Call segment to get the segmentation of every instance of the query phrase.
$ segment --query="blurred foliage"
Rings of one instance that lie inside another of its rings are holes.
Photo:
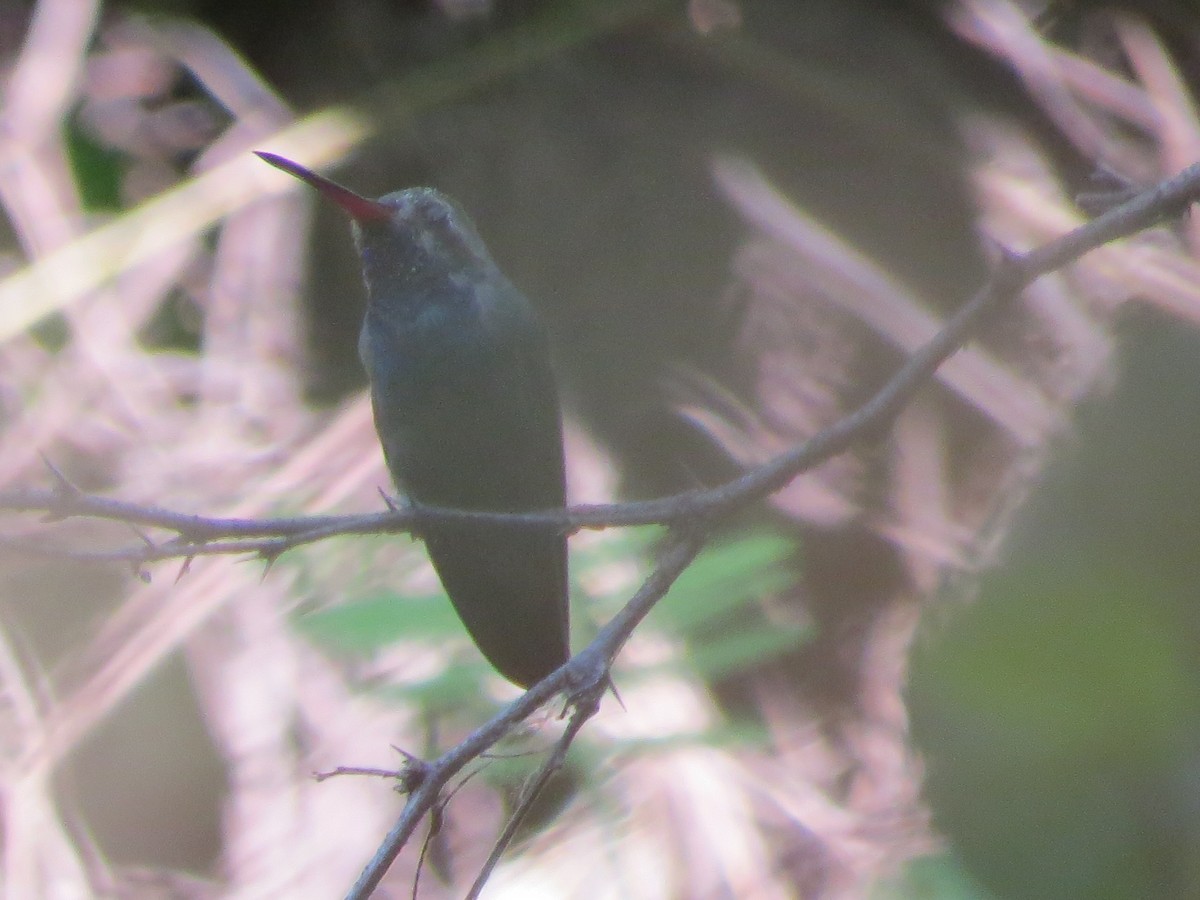
[[[1081,897],[1115,899],[1200,896],[1200,661],[1197,651],[1200,495],[1195,459],[1200,440],[1200,337],[1148,315],[1127,324],[1123,378],[1110,398],[1095,401],[1081,412],[1072,446],[1049,470],[1013,533],[1003,566],[984,579],[978,601],[933,626],[914,659],[910,696],[914,733],[928,761],[928,794],[938,823],[972,871],[1004,898]]]
[[[618,663],[613,675],[618,685],[630,685],[650,676],[715,679],[757,664],[776,654],[795,650],[807,636],[802,626],[773,623],[762,614],[763,598],[794,580],[788,564],[795,555],[795,544],[772,533],[754,532],[727,539],[704,552],[657,606],[639,635],[657,631],[671,644],[684,643],[665,663],[629,669]],[[445,594],[416,594],[374,589],[342,604],[297,614],[295,626],[319,647],[354,667],[404,644],[436,652],[449,661],[424,680],[368,689],[398,702],[419,703],[435,732],[473,726],[499,709],[500,701],[488,685],[498,678],[468,639]],[[610,531],[572,547],[573,645],[579,650],[598,626],[626,602],[645,574],[644,563],[662,529],[651,527]],[[603,773],[610,764],[614,748],[585,734],[573,747],[563,770],[553,779],[523,822],[522,833],[530,833],[551,820],[578,790],[588,791],[591,808],[610,819],[623,814],[605,795]],[[512,801],[528,776],[541,764],[552,740],[536,724],[521,728],[500,743],[475,772]],[[698,741],[711,745],[762,743],[767,736],[759,724],[716,717],[707,729],[664,738],[628,738],[620,749],[646,752]],[[312,591],[322,580],[296,555],[290,563],[301,568],[301,588]],[[361,547],[378,549],[390,537],[355,542]],[[359,572],[368,570],[372,562],[365,558]]]
[[[756,532],[729,538],[703,552],[650,615],[647,627],[658,630],[671,641],[685,641],[686,649],[659,666],[623,672],[618,660],[617,681],[670,671],[682,677],[716,680],[798,647],[808,634],[800,624],[776,622],[762,612],[762,598],[792,582],[795,576],[789,565],[795,545],[774,533]],[[432,649],[462,648],[451,656],[451,662],[428,679],[408,684],[398,691],[404,699],[420,701],[429,711],[486,713],[492,706],[483,680],[496,677],[469,641],[445,594],[405,594],[377,587],[348,602],[297,615],[296,626],[309,638],[332,655],[352,663],[366,661],[402,641],[412,641]],[[575,649],[591,638],[579,632],[592,630],[626,601],[644,573],[638,561],[661,531],[656,528],[620,530],[572,551]],[[315,583],[311,572],[301,579],[304,591]],[[379,546],[373,540],[362,542],[365,547]]]
[[[120,191],[123,172],[120,153],[101,145],[85,130],[70,122],[64,139],[69,161],[84,208],[90,212],[118,212],[124,207]]]
[[[302,632],[324,647],[349,656],[367,656],[403,638],[425,640],[438,638],[450,631],[457,620],[444,594],[398,596],[393,592],[357,600],[301,616],[296,623]]]
[[[934,856],[920,857],[908,862],[901,874],[877,886],[870,900],[995,900],[994,896],[983,890],[963,868],[960,862],[951,854],[942,854]]]
[[[795,573],[785,564],[794,551],[794,544],[779,537],[765,534],[741,537],[709,548],[684,572],[665,598],[656,606],[650,617],[651,625],[688,642],[686,664],[708,683],[738,674],[786,652],[794,651],[804,640],[808,630],[802,623],[777,621],[762,614],[759,598],[782,590],[795,581]]]

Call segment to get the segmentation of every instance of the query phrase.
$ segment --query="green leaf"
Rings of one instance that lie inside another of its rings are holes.
[[[707,642],[693,643],[688,649],[687,662],[708,680],[716,680],[798,648],[810,636],[810,629],[800,625],[769,625],[765,623],[743,629],[724,632],[722,637]]]
[[[795,543],[771,534],[756,534],[705,550],[680,577],[653,613],[659,626],[678,634],[688,634],[731,616],[747,604],[756,601],[794,581],[796,575],[783,564],[795,553]]]
[[[376,691],[376,695],[407,704],[415,703],[431,715],[450,714],[476,720],[494,711],[495,704],[490,695],[483,687],[485,681],[494,675],[489,665],[464,637],[461,643],[464,650],[460,658],[434,677],[419,682],[389,685]]]
[[[872,900],[991,900],[992,895],[979,886],[953,855],[948,853],[939,855],[916,858],[907,863],[900,874],[878,885],[871,895]]]
[[[115,211],[121,209],[120,184],[122,174],[121,167],[121,158],[119,154],[98,144],[83,130],[72,127],[66,133],[66,148],[69,162],[74,174],[84,207],[90,211]]]
[[[312,640],[328,649],[367,657],[383,647],[403,639],[441,639],[462,631],[448,599],[444,595],[404,596],[387,593],[375,597],[351,602],[305,614],[297,618],[296,626]]]

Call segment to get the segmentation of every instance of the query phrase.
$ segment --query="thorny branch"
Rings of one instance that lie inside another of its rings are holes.
[[[599,697],[608,685],[607,672],[613,658],[639,623],[698,553],[706,539],[697,531],[681,529],[681,533],[669,539],[653,571],[626,606],[606,625],[589,645],[457,745],[424,767],[422,781],[410,794],[401,815],[347,896],[348,900],[365,900],[379,884],[385,873],[424,817],[437,804],[441,790],[464,767],[485,752],[518,724],[562,691],[568,694],[576,710],[566,732],[573,737],[598,707]],[[568,745],[560,741],[553,753],[565,755]],[[521,805],[527,807],[535,797],[528,791]],[[542,770],[550,775],[547,763]]]
[[[502,831],[495,841],[487,860],[481,868],[465,900],[476,900],[502,856],[506,851],[533,803],[553,775],[562,768],[568,751],[575,738],[586,723],[599,709],[600,694],[604,686],[602,682],[597,690],[593,690],[584,695],[576,694],[572,699],[575,705],[570,721],[557,741],[553,749],[523,790],[521,798]]]
[[[634,596],[589,645],[457,745],[422,767],[422,776],[410,792],[404,810],[347,897],[368,898],[421,820],[437,806],[442,789],[456,774],[552,697],[565,690],[575,710],[567,729],[527,793],[518,816],[561,761],[575,735],[596,710],[608,680],[608,667],[634,629],[703,547],[715,522],[772,494],[800,475],[857,443],[881,438],[904,406],[941,364],[965,343],[984,316],[998,310],[1038,277],[1065,266],[1093,249],[1179,215],[1200,197],[1200,162],[1048,244],[1026,253],[1002,252],[992,278],[950,318],[936,336],[912,357],[860,408],[790,450],[720,486],[644,502],[580,506],[534,514],[496,514],[409,506],[371,515],[302,517],[255,520],[193,516],[84,494],[54,470],[55,488],[0,491],[0,511],[45,513],[49,518],[85,517],[114,520],[173,532],[176,536],[162,543],[102,551],[44,550],[76,558],[119,560],[137,565],[159,559],[248,552],[270,561],[288,549],[336,535],[420,531],[424,523],[447,519],[502,523],[514,527],[554,523],[566,531],[647,524],[667,525],[670,530],[654,570]],[[499,857],[515,825],[510,823],[492,856]],[[34,547],[11,537],[0,545]],[[496,863],[490,859],[478,884]]]
[[[722,485],[642,502],[583,505],[535,513],[495,513],[446,509],[422,505],[391,506],[387,511],[366,515],[306,516],[266,519],[204,517],[85,494],[56,472],[54,489],[0,489],[0,511],[45,513],[51,519],[78,517],[105,519],[176,532],[176,537],[157,545],[90,551],[48,549],[39,539],[37,551],[94,560],[141,562],[208,555],[250,553],[272,558],[291,548],[339,535],[408,532],[419,533],[423,524],[436,521],[465,520],[518,527],[557,524],[567,531],[652,524],[669,526],[724,516],[775,492],[797,477],[856,443],[881,437],[904,405],[942,363],[965,343],[981,316],[1019,293],[1032,281],[1067,264],[1095,248],[1181,214],[1200,194],[1199,163],[1046,245],[1023,254],[1003,253],[991,280],[947,321],[940,332],[897,371],[870,400],[857,410],[792,449]]]

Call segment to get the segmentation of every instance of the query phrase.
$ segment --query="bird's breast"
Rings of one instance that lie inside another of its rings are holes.
[[[364,321],[359,347],[361,357],[373,388],[387,392],[419,393],[431,390],[441,391],[453,384],[466,385],[478,378],[490,355],[489,341],[483,331],[477,313],[469,307],[426,304],[410,310],[403,316],[380,316],[369,311]]]

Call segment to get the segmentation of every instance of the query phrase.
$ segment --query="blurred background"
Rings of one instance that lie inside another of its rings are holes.
[[[723,480],[801,440],[859,404],[985,280],[999,248],[1028,249],[1071,229],[1090,211],[1200,159],[1200,120],[1195,111],[1200,20],[1187,0],[1118,4],[957,0],[880,4],[859,0],[427,0],[423,2],[1,2],[0,490],[54,485],[43,455],[81,489],[206,516],[375,512],[387,483],[355,350],[364,297],[346,222],[248,153],[276,151],[371,196],[422,183],[447,191],[469,211],[501,267],[534,301],[550,330],[566,409],[570,489],[577,502],[662,495]],[[1195,220],[1187,217],[1105,249],[1041,281],[945,367],[883,440],[832,460],[727,527],[638,632],[614,670],[627,709],[606,702],[488,888],[494,897],[1134,898],[1200,896],[1200,678],[1196,597],[1200,528],[1200,278]],[[402,807],[387,780],[311,777],[340,765],[397,768],[395,746],[426,757],[453,744],[513,695],[467,642],[417,544],[403,537],[340,538],[286,553],[271,566],[222,557],[133,567],[63,557],[167,539],[125,527],[4,512],[0,520],[0,877],[11,897],[340,896]],[[455,794],[440,832],[396,862],[384,894],[463,895],[522,783],[561,726],[551,711],[512,739]],[[574,645],[580,648],[651,569],[658,531],[584,533],[572,539]]]

